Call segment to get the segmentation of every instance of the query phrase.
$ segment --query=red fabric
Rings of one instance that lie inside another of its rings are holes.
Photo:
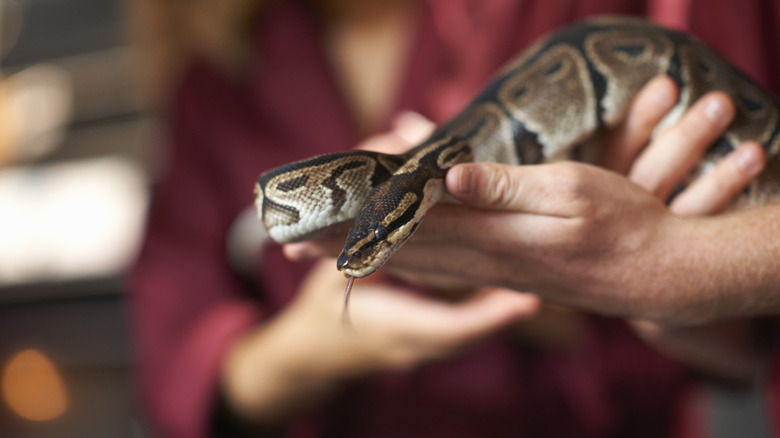
[[[147,238],[133,278],[131,304],[143,405],[162,436],[190,438],[208,436],[218,392],[218,375],[224,351],[232,341],[289,302],[309,265],[287,263],[277,245],[267,249],[257,270],[258,292],[249,292],[229,268],[225,255],[225,236],[237,213],[251,204],[254,179],[264,170],[314,154],[348,149],[359,141],[349,114],[319,46],[317,26],[299,1],[280,2],[259,21],[255,36],[256,64],[248,81],[235,84],[204,63],[194,64],[176,94],[170,119],[172,145],[167,177],[157,190],[150,215]],[[543,351],[507,338],[495,340],[457,358],[409,373],[380,376],[354,386],[322,411],[302,420],[280,434],[286,437],[331,436],[387,437],[618,436],[666,436],[680,387],[681,370],[635,339],[621,322],[596,319],[591,340],[575,351]],[[428,0],[395,108],[415,110],[439,123],[456,112],[502,63],[543,33],[584,16],[600,13],[644,14],[652,9],[655,18],[685,23],[763,83],[780,77],[777,24],[780,9],[769,0],[720,1],[717,9],[710,0],[692,1],[687,18],[640,0],[524,1],[500,0]],[[780,91],[777,79],[772,90]]]

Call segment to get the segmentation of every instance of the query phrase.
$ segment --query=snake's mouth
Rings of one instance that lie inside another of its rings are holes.
[[[380,268],[390,257],[393,253],[390,248],[390,245],[381,244],[362,251],[351,256],[344,249],[337,259],[337,268],[346,276],[361,278],[370,275]]]
[[[346,267],[341,269],[341,272],[347,277],[352,277],[359,278],[366,277],[376,271],[370,267],[366,267],[355,269]]]

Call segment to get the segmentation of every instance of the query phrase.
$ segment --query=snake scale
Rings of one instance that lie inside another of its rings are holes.
[[[673,125],[695,100],[710,90],[723,90],[733,99],[738,114],[726,133],[710,147],[689,179],[693,179],[745,140],[756,140],[764,146],[769,158],[768,166],[736,202],[735,208],[767,202],[780,192],[780,122],[780,107],[772,97],[703,43],[684,33],[665,29],[642,19],[625,17],[604,17],[570,26],[538,42],[506,66],[467,107],[418,146],[400,156],[361,151],[326,154],[278,167],[261,175],[255,186],[257,212],[272,238],[282,244],[303,239],[320,229],[355,217],[343,251],[337,261],[338,268],[348,277],[363,277],[376,271],[414,232],[428,209],[442,198],[445,192],[443,178],[450,167],[466,161],[491,161],[513,164],[532,164],[571,159],[586,161],[598,142],[589,140],[602,130],[620,124],[635,93],[652,78],[666,74],[675,80],[680,90],[678,102],[657,127],[654,135]]]

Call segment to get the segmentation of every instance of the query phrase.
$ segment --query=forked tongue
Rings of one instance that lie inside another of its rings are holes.
[[[348,276],[348,280],[344,296],[344,298],[341,318],[342,320],[342,325],[345,327],[352,327],[351,319],[350,318],[348,305],[352,287],[355,279],[356,278],[352,276]]]

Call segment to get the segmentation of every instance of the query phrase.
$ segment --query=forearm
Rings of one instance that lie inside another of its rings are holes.
[[[327,400],[345,380],[358,376],[372,367],[371,361],[365,359],[365,355],[354,335],[340,324],[340,296],[343,286],[343,278],[328,262],[327,266],[321,264],[306,277],[296,295],[296,299],[273,318],[247,334],[228,349],[223,365],[221,378],[223,398],[231,414],[246,423],[266,427],[280,426],[304,414]]]
[[[332,259],[316,266],[303,283],[295,301],[275,318],[237,342],[228,350],[222,373],[223,397],[232,414],[246,422],[266,426],[280,425],[304,413],[312,406],[327,400],[344,382],[374,373],[389,370],[407,370],[424,363],[454,354],[469,345],[535,313],[539,304],[537,298],[501,289],[484,290],[456,303],[442,301],[413,294],[410,290],[386,284],[379,274],[356,284],[350,305],[351,329],[343,326],[341,300],[346,279],[333,268]]]
[[[762,369],[766,358],[766,351],[756,332],[756,321],[747,317],[764,314],[776,313],[780,280],[777,268],[778,243],[770,238],[777,235],[776,217],[780,212],[780,205],[758,208],[748,212],[738,212],[702,219],[679,219],[678,226],[670,239],[668,254],[679,255],[675,257],[660,258],[664,271],[656,279],[636,275],[635,284],[647,284],[657,288],[652,293],[672,299],[665,311],[662,305],[657,314],[658,324],[648,321],[636,321],[633,326],[641,336],[660,350],[707,376],[733,383],[751,383]]]
[[[683,322],[696,323],[733,317],[752,316],[777,313],[780,308],[780,205],[771,205],[712,217],[684,218],[672,239],[678,240],[675,244],[676,251],[669,254],[666,262],[674,274],[673,283],[677,290],[668,292],[678,300],[678,318]]]
[[[316,357],[315,342],[309,342],[310,336],[304,336],[288,314],[283,315],[248,334],[229,349],[221,376],[223,397],[231,414],[246,423],[268,427],[281,426],[326,400],[336,387],[336,379],[328,375],[321,357]]]
[[[767,357],[766,347],[761,340],[759,323],[752,319],[737,319],[698,326],[664,326],[645,321],[636,321],[632,324],[637,333],[646,341],[669,356],[683,363],[705,376],[724,382],[734,384],[751,384],[764,368]]]

